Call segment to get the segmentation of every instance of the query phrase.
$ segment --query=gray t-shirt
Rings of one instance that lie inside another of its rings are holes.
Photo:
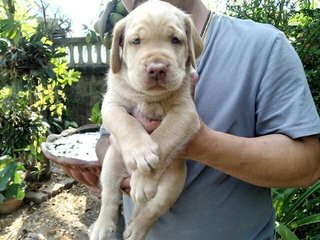
[[[222,15],[215,15],[210,27],[205,49],[198,63],[199,81],[196,87],[195,103],[200,116],[209,127],[218,131],[244,137],[254,137],[269,134],[278,133],[297,138],[320,133],[320,120],[310,93],[302,65],[296,53],[282,32],[269,25],[256,23],[249,20],[241,20]],[[246,183],[217,170],[191,160],[187,162],[188,168],[188,174],[184,190],[174,206],[163,216],[156,223],[148,235],[147,240],[246,240],[275,239],[274,222],[274,213],[270,189],[259,187]],[[132,208],[132,202],[125,196],[124,201],[125,214],[127,218]]]

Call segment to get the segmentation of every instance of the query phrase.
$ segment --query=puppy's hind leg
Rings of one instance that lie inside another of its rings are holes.
[[[101,183],[102,187],[101,200],[101,207],[100,212],[98,218],[94,224],[91,233],[89,233],[90,240],[112,240],[116,239],[116,226],[118,218],[118,212],[120,200],[121,196],[120,187],[121,182],[125,175],[124,170],[124,165],[120,154],[112,144],[108,150],[105,157],[102,168],[101,175]]]
[[[184,161],[180,160],[175,160],[170,164],[161,177],[157,192],[155,196],[152,200],[148,202],[144,205],[139,206],[135,206],[135,208],[132,220],[127,228],[124,233],[124,240],[144,240],[147,234],[151,228],[158,218],[166,212],[175,202],[178,198],[182,191],[185,182],[186,174],[186,166]]]

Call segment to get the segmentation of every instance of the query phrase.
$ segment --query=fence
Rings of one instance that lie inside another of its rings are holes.
[[[68,58],[69,66],[73,68],[92,67],[102,67],[106,68],[108,66],[109,58],[108,60],[109,52],[100,42],[96,40],[89,43],[87,43],[85,37],[79,37],[77,38],[69,38],[55,39],[54,42],[55,45],[61,46],[66,48],[68,54]]]

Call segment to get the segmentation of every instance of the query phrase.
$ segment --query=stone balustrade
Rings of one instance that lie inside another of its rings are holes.
[[[66,48],[67,56],[69,67],[78,69],[99,68],[107,68],[109,61],[109,50],[104,47],[99,41],[93,41],[87,44],[85,37],[79,37],[75,38],[70,38],[54,39],[54,45],[60,46]]]

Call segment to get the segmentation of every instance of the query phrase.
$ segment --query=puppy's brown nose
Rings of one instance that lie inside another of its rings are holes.
[[[157,79],[163,79],[166,75],[167,70],[167,66],[164,63],[154,62],[148,65],[146,70],[150,78]]]

